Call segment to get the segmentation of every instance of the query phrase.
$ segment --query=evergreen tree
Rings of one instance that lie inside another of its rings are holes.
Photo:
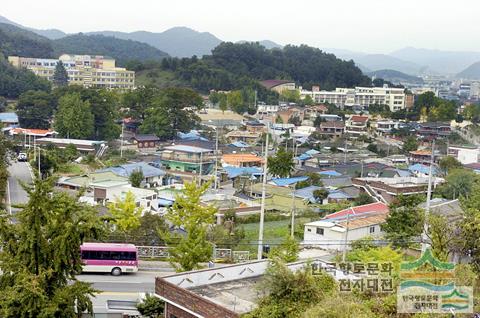
[[[103,232],[102,224],[98,219],[96,210],[77,201],[67,193],[53,191],[54,179],[50,178],[43,181],[37,180],[32,187],[24,186],[30,198],[28,203],[15,216],[16,222],[11,222],[9,215],[5,213],[0,217],[0,262],[2,266],[2,274],[0,278],[0,287],[3,291],[0,295],[0,316],[4,318],[61,317],[77,317],[84,311],[93,312],[90,297],[95,291],[88,283],[79,281],[74,277],[81,272],[80,246],[84,240],[97,239]]]
[[[212,256],[213,249],[213,245],[207,241],[207,232],[209,227],[214,221],[214,215],[218,210],[212,205],[206,206],[202,205],[200,198],[210,185],[210,182],[199,187],[193,182],[191,183],[185,183],[185,188],[182,194],[176,197],[175,203],[168,211],[165,217],[168,222],[172,224],[176,232],[173,233],[167,230],[162,233],[169,249],[170,257],[169,262],[179,271],[187,271],[201,268],[200,263],[210,261]],[[185,234],[178,233],[184,230]]]
[[[289,177],[294,167],[293,152],[284,150],[286,148],[280,147],[275,155],[268,157],[268,169],[271,174],[275,176],[283,178],[285,177]]]
[[[53,79],[54,85],[58,87],[65,86],[69,85],[68,84],[68,74],[62,62],[63,61],[59,61],[56,66],[55,69]]]
[[[91,138],[94,134],[94,117],[92,113],[90,103],[86,101],[81,100],[80,94],[76,93],[70,93],[60,97],[58,109],[55,116],[55,129],[62,137],[84,139]]]

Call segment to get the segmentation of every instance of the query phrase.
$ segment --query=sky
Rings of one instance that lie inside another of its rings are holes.
[[[480,24],[477,19],[480,8],[480,1],[472,0],[311,0],[244,0],[238,1],[222,0],[85,0],[72,2],[59,0],[3,0],[0,9],[0,15],[25,26],[41,29],[56,28],[69,33],[108,30],[123,31],[127,32],[141,30],[160,32],[175,26],[186,26],[202,32],[209,32],[226,41],[248,40],[253,41],[268,39],[283,45],[288,44],[306,44],[322,48],[345,49],[370,53],[388,53],[407,46],[422,48],[461,51],[461,50],[480,51]]]

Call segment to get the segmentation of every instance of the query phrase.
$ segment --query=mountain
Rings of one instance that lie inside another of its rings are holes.
[[[66,36],[66,35],[67,34],[60,30],[56,29],[46,29],[44,30],[25,27],[6,18],[2,16],[0,16],[0,23],[10,24],[11,25],[30,31],[47,38],[50,39],[57,39]]]
[[[480,61],[475,63],[474,63],[465,69],[461,72],[456,75],[457,78],[465,79],[469,79],[480,80]]]
[[[11,24],[0,23],[0,52],[6,56],[10,55],[14,55],[36,57],[53,57],[53,48],[51,40],[26,30],[22,29]]]
[[[409,83],[419,83],[419,84],[423,83],[423,79],[419,77],[412,76],[395,70],[383,69],[385,70],[380,70],[372,72],[367,73],[368,76],[372,77],[381,78],[392,83],[397,84],[408,82]]]
[[[91,32],[86,34],[98,34],[115,37],[121,39],[128,39],[146,43],[159,49],[167,53],[172,56],[179,57],[190,57],[194,55],[201,57],[201,56],[211,54],[211,50],[223,41],[208,32],[199,32],[186,27],[175,27],[160,33],[158,33],[143,31],[138,31],[129,33],[112,31],[107,31]]]
[[[408,47],[390,53],[391,56],[401,59],[410,61],[417,64],[426,66],[432,71],[443,74],[455,74],[462,71],[474,63],[480,61],[480,52],[456,51],[446,51],[427,49]]]
[[[235,42],[239,44],[248,43],[253,43],[257,42],[261,45],[268,49],[278,48],[279,49],[283,48],[283,46],[277,43],[270,40],[254,41],[250,41],[243,40]]]
[[[382,54],[365,54],[354,59],[356,64],[361,65],[365,68],[372,70],[382,70],[387,69],[394,70],[411,75],[417,75],[421,73],[425,70],[425,67],[419,65],[406,60],[399,59],[388,55]]]
[[[164,52],[157,49],[145,43],[129,40],[124,40],[109,36],[97,35],[87,35],[79,33],[81,34],[71,35],[53,41],[53,44],[56,56],[58,56],[64,53],[98,55],[110,56],[116,59],[119,64],[124,64],[130,60],[138,60],[142,61],[155,60],[159,60],[169,55]]]

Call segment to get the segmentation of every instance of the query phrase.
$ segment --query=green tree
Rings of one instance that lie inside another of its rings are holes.
[[[227,95],[223,93],[219,94],[219,108],[222,112],[223,114],[228,108]]]
[[[112,218],[113,223],[119,231],[123,233],[126,239],[128,233],[133,230],[138,228],[141,224],[140,220],[142,213],[142,208],[136,206],[135,195],[130,191],[128,191],[123,199],[121,198],[116,198],[114,202],[108,205],[108,210]]]
[[[463,238],[462,241],[461,246],[464,253],[471,256],[472,260],[472,264],[476,272],[480,274],[480,236],[477,234],[480,233],[480,184],[475,183],[472,190],[471,194],[468,198],[464,197],[460,198],[461,205],[464,212],[464,217],[461,222],[459,227],[461,230],[459,237]]]
[[[0,211],[3,205],[3,202],[6,202],[6,188],[8,180],[9,173],[8,172],[8,167],[9,163],[8,158],[8,153],[12,150],[13,146],[12,142],[6,138],[3,134],[0,134]]]
[[[314,191],[313,190],[313,195],[315,199],[319,202],[323,202],[323,200],[327,198],[329,194],[328,190],[324,189],[318,189]]]
[[[68,85],[68,74],[64,66],[62,61],[59,61],[56,66],[55,69],[53,77],[53,82],[55,86],[59,87]]]
[[[367,193],[361,192],[358,197],[354,200],[356,206],[364,205],[367,204],[375,202],[373,198],[369,195]]]
[[[43,91],[28,91],[20,95],[16,109],[21,127],[25,128],[50,129],[50,121],[56,108],[56,99],[50,94]]]
[[[141,216],[140,221],[140,226],[134,229],[129,232],[129,241],[138,245],[155,246],[162,245],[163,241],[160,235],[159,231],[166,231],[166,225],[163,217],[158,214],[153,214],[148,211]]]
[[[438,188],[438,192],[442,194],[445,198],[452,199],[456,199],[462,196],[468,198],[471,193],[474,184],[479,182],[480,180],[479,176],[474,172],[469,170],[463,169],[454,169],[449,171],[449,173],[445,179],[447,181]]]
[[[65,95],[60,98],[58,109],[55,115],[55,129],[60,135],[68,138],[87,139],[94,135],[94,117],[91,110],[90,103],[87,101],[82,101],[80,96],[77,92]]]
[[[74,144],[68,144],[62,153],[66,161],[70,161],[74,160],[78,158],[79,154],[78,150]]]
[[[11,222],[9,215],[5,214],[0,218],[0,236],[2,272],[0,279],[0,286],[4,292],[0,294],[0,316],[5,318],[56,317],[76,317],[84,311],[92,312],[91,298],[95,291],[89,283],[78,281],[75,276],[81,272],[80,246],[84,240],[98,239],[103,232],[103,227],[97,215],[97,211],[86,205],[78,203],[77,199],[66,193],[54,191],[54,178],[41,181],[37,179],[32,187],[25,187],[29,196],[29,201],[15,216],[16,222]]]
[[[323,272],[313,275],[310,265],[292,272],[284,263],[277,259],[273,259],[266,270],[260,290],[266,295],[259,300],[258,307],[251,312],[245,315],[246,318],[274,318],[301,317],[306,309],[333,295],[337,285],[333,277]]]
[[[459,169],[463,168],[463,165],[454,157],[450,156],[446,156],[442,158],[439,163],[440,169],[446,174],[448,174],[448,172],[455,169]]]
[[[140,169],[141,170],[136,170],[131,173],[129,177],[129,180],[133,187],[140,187],[144,177],[143,171]]]
[[[169,261],[178,271],[186,271],[201,268],[200,263],[210,261],[212,256],[213,248],[212,244],[207,241],[207,232],[209,227],[214,221],[214,216],[217,211],[215,207],[211,205],[205,206],[201,204],[201,197],[209,187],[211,183],[206,183],[199,187],[196,186],[195,182],[186,182],[182,194],[177,196],[173,205],[167,212],[165,218],[176,230],[176,232],[164,231],[162,235],[169,249],[170,256]],[[184,236],[177,231],[185,231]]]
[[[1,96],[0,97],[0,112],[5,112],[5,111],[7,107],[7,101],[5,97]]]
[[[148,111],[151,106],[153,98],[155,97],[157,93],[156,89],[150,86],[144,87],[138,87],[137,89],[124,93],[122,97],[122,103],[128,110],[128,115],[137,120],[143,121],[146,117]]]
[[[230,109],[235,112],[241,114],[243,114],[246,110],[244,106],[244,102],[241,91],[236,90],[238,91],[231,91],[231,92],[227,94],[227,103]]]
[[[286,89],[281,92],[280,97],[283,101],[294,103],[299,103],[300,101],[300,91],[298,90],[290,90]]]
[[[313,105],[314,103],[314,102],[311,96],[309,95],[307,95],[303,100],[303,104],[309,106]]]
[[[414,151],[418,149],[418,143],[417,139],[413,136],[409,136],[404,142],[403,146],[402,148],[405,153],[407,153],[411,151]]]
[[[158,297],[147,295],[145,299],[143,299],[143,301],[137,305],[137,309],[143,317],[150,318],[159,318],[164,317],[164,309],[165,305],[164,301],[158,298]]]
[[[284,147],[280,147],[274,156],[268,156],[268,167],[269,173],[280,178],[289,177],[294,168],[293,152],[289,151],[286,151]]]
[[[405,196],[401,195],[389,205],[389,213],[385,223],[380,226],[385,233],[386,238],[396,247],[409,247],[413,238],[419,237],[423,229],[423,210],[417,206],[423,201],[422,197],[415,195]]]
[[[299,245],[295,238],[289,235],[288,234],[279,246],[273,247],[268,256],[270,258],[279,258],[282,262],[289,263],[294,262],[298,260],[300,250]]]
[[[194,111],[200,109],[203,105],[203,101],[199,94],[190,89],[184,88],[167,88],[158,93],[152,100],[152,107],[147,110],[147,116],[140,127],[140,130],[144,133],[149,133],[154,134],[161,138],[167,139],[176,137],[178,132],[185,132],[189,131],[197,126],[200,120]]]
[[[428,215],[428,232],[427,234],[430,240],[431,244],[431,248],[433,256],[442,261],[448,261],[449,255],[453,252],[454,248],[454,244],[457,237],[456,229],[457,225],[449,222],[445,216],[433,214]]]

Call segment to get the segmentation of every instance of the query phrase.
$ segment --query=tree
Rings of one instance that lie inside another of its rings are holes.
[[[448,174],[448,172],[455,169],[459,169],[463,168],[463,166],[455,157],[451,156],[445,156],[440,160],[439,165],[442,171],[446,174]]]
[[[200,109],[203,105],[203,101],[199,94],[190,89],[184,88],[166,88],[153,97],[151,106],[146,112],[147,116],[140,127],[140,130],[144,133],[149,133],[154,134],[163,139],[170,139],[176,137],[179,132],[186,132],[195,128],[200,120],[194,111]]]
[[[55,129],[61,136],[69,138],[88,139],[94,135],[94,117],[91,111],[90,102],[81,100],[80,94],[76,93],[63,95],[60,99],[58,109],[55,115]]]
[[[7,107],[7,101],[5,97],[1,96],[0,97],[0,112],[5,112],[5,111]]]
[[[219,108],[222,112],[223,114],[228,108],[227,95],[223,93],[219,94]]]
[[[227,94],[227,103],[230,109],[235,112],[242,114],[248,110],[244,107],[244,102],[243,97],[241,91],[237,90],[238,91],[231,91],[231,92]]]
[[[122,102],[124,106],[128,108],[128,115],[137,120],[143,121],[146,118],[148,110],[151,106],[152,101],[157,92],[154,88],[150,86],[144,87],[138,87],[137,89],[124,93],[122,97]]]
[[[149,295],[148,294],[144,300],[143,298],[143,301],[137,305],[137,309],[143,317],[152,318],[160,318],[164,316],[164,309],[165,305],[164,301],[163,301],[157,297]]]
[[[385,223],[381,225],[381,229],[386,233],[386,238],[396,247],[409,247],[413,238],[419,237],[423,229],[423,210],[417,206],[423,201],[422,197],[415,195],[405,196],[401,195],[389,205],[389,213]]]
[[[50,94],[43,91],[28,91],[20,95],[16,109],[21,127],[26,128],[46,129],[50,128],[50,121],[56,108],[56,99]]]
[[[290,90],[286,89],[281,92],[280,97],[283,101],[294,103],[299,103],[300,101],[300,91],[298,90]]]
[[[214,221],[214,216],[217,211],[215,207],[211,205],[205,206],[201,204],[201,197],[211,184],[207,182],[198,188],[194,182],[186,182],[182,194],[177,196],[173,205],[167,212],[165,218],[172,226],[175,232],[165,231],[161,234],[169,248],[170,257],[169,261],[177,271],[186,271],[201,268],[200,263],[210,261],[212,256],[213,248],[211,243],[207,241],[207,232],[208,228]]]
[[[328,190],[324,189],[318,189],[314,191],[313,190],[313,195],[315,199],[319,202],[323,202],[328,196],[329,194]]]
[[[117,197],[114,202],[108,205],[108,210],[111,215],[113,222],[117,229],[123,233],[126,239],[128,232],[137,228],[140,226],[140,218],[142,214],[142,208],[136,206],[135,195],[130,191],[128,191],[123,199]]]
[[[311,96],[309,95],[307,95],[303,100],[303,104],[309,106],[313,105],[314,103],[314,102]]]
[[[62,61],[59,61],[56,66],[55,69],[53,77],[53,82],[56,87],[68,86],[68,74],[64,66]]]
[[[6,189],[9,175],[8,170],[9,161],[8,156],[9,151],[12,150],[13,146],[12,142],[6,138],[3,134],[0,134],[0,212],[4,202],[6,202]]]
[[[0,278],[0,286],[4,292],[0,294],[0,316],[7,318],[54,317],[78,317],[79,313],[86,311],[92,313],[92,306],[90,298],[95,292],[88,283],[76,280],[76,275],[81,272],[80,246],[84,240],[99,239],[104,229],[94,209],[78,202],[76,198],[64,192],[55,192],[53,188],[55,180],[51,178],[43,181],[37,179],[32,187],[25,187],[30,199],[15,216],[16,222],[11,222],[9,215],[3,214],[0,220],[0,260],[2,264],[2,274]]]
[[[479,182],[480,180],[479,176],[474,172],[469,170],[463,169],[454,169],[449,172],[445,179],[447,181],[438,188],[438,192],[442,194],[445,198],[452,199],[456,199],[462,196],[468,198],[471,193],[474,184]]]
[[[155,246],[162,245],[163,241],[159,232],[160,231],[166,231],[166,225],[163,217],[158,214],[153,214],[148,211],[141,216],[140,221],[140,226],[134,229],[129,232],[129,241],[138,245]]]
[[[286,151],[284,147],[280,147],[274,156],[268,156],[268,167],[269,173],[280,178],[289,177],[294,168],[293,151]]]
[[[430,240],[431,244],[431,249],[434,257],[444,262],[448,261],[449,256],[452,252],[454,248],[454,243],[456,239],[460,233],[456,233],[457,224],[454,224],[448,221],[446,217],[442,215],[430,214],[428,218],[428,232],[427,234]]]
[[[364,205],[366,204],[373,203],[374,201],[374,200],[371,196],[364,192],[361,192],[358,197],[354,200],[356,206]]]
[[[476,183],[473,187],[472,193],[469,198],[461,197],[460,200],[462,208],[465,212],[464,217],[460,224],[461,234],[459,237],[463,238],[461,247],[462,247],[464,253],[471,256],[472,260],[471,262],[476,272],[480,274],[480,236],[477,234],[480,233],[480,184]]]
[[[133,187],[140,187],[142,182],[144,178],[143,171],[140,169],[132,172],[129,177],[129,181],[130,181]]]
[[[411,151],[414,151],[418,149],[418,143],[417,139],[413,136],[409,136],[404,142],[403,146],[402,148],[405,153],[407,153]]]
[[[279,246],[274,247],[269,254],[269,258],[279,258],[282,262],[289,263],[294,262],[298,260],[300,250],[298,243],[294,237],[288,235],[282,242]]]
[[[258,307],[251,312],[245,315],[246,318],[274,318],[301,317],[305,310],[310,307],[329,297],[333,294],[337,286],[334,278],[327,273],[321,272],[313,274],[311,268],[307,266],[292,272],[284,263],[277,259],[273,259],[268,266],[263,279],[261,289],[266,295],[259,300]]]

